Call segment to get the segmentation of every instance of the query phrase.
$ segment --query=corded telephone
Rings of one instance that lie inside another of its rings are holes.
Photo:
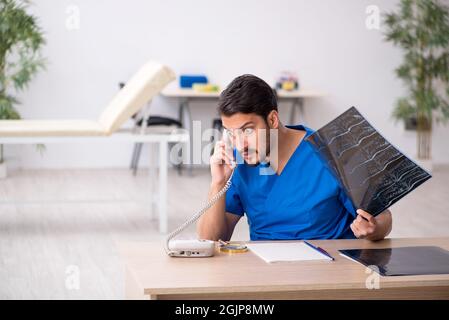
[[[231,180],[236,166],[235,157],[233,163],[231,164],[233,169],[230,176],[225,185],[221,190],[210,199],[204,207],[179,227],[168,235],[165,242],[165,250],[168,255],[172,257],[209,257],[214,255],[215,251],[215,242],[210,240],[201,239],[185,240],[172,240],[189,226],[195,222],[225,194],[231,185]],[[232,142],[230,137],[226,130],[223,133],[223,140],[226,146],[226,150],[233,150],[232,146]]]

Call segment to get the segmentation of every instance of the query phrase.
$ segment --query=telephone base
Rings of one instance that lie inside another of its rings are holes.
[[[169,256],[174,257],[186,257],[190,258],[209,257],[214,256],[215,252],[215,242],[210,240],[198,239],[200,240],[174,240],[170,241],[169,246]]]

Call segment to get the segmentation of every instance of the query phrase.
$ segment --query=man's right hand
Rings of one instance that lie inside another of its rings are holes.
[[[214,152],[210,159],[210,163],[212,180],[212,185],[221,186],[225,184],[231,175],[232,171],[235,166],[235,160],[233,159],[232,150],[222,139],[216,143],[214,148]]]
[[[226,196],[220,198],[217,202],[202,215],[199,220],[197,226],[198,237],[202,239],[208,239],[216,241],[220,239],[227,241],[231,238],[235,227],[241,216],[226,212]],[[231,145],[221,140],[215,144],[214,152],[210,159],[211,172],[212,180],[208,196],[209,200],[216,196],[223,188],[230,177],[233,169],[236,165],[233,159],[233,150]]]

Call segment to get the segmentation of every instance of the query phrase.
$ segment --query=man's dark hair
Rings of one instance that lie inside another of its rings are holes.
[[[220,114],[227,116],[231,116],[237,113],[242,113],[246,114],[253,113],[262,116],[266,122],[269,113],[273,110],[278,110],[276,92],[263,80],[251,74],[246,74],[235,78],[221,94],[218,103],[218,110]]]

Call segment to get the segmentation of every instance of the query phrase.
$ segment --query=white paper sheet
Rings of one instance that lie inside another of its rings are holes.
[[[253,252],[268,263],[286,261],[299,261],[322,260],[333,260],[302,242],[289,243],[287,242],[271,242],[269,243],[246,243],[247,247]]]

